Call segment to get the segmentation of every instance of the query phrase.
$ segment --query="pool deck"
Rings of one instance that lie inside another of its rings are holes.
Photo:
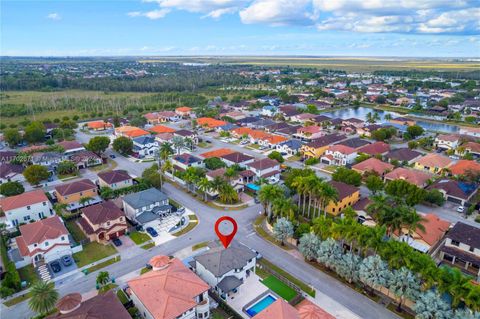
[[[246,305],[259,296],[269,290],[267,287],[260,282],[260,278],[255,274],[251,274],[240,287],[239,292],[232,297],[228,298],[227,302],[234,310],[245,318],[247,319],[251,318],[241,309]]]

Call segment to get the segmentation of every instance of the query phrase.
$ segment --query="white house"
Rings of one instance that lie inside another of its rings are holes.
[[[22,173],[23,173],[24,167],[21,165],[14,164],[8,163],[0,163],[0,184],[13,181],[23,182],[25,179]]]
[[[276,115],[278,112],[278,108],[276,106],[272,105],[267,105],[263,107],[261,112],[262,116],[272,117]]]
[[[195,256],[194,260],[191,264],[198,276],[204,280],[211,287],[224,299],[232,298],[239,293],[241,285],[250,275],[255,273],[256,255],[252,250],[242,245],[237,244],[233,244],[225,250],[223,247],[216,247],[209,250],[202,254]],[[248,294],[248,291],[243,292]]]
[[[142,136],[133,139],[133,152],[139,155],[137,156],[141,158],[148,156],[152,156],[156,154],[158,152],[159,148],[158,142],[156,141],[154,137],[148,136]]]
[[[59,216],[55,216],[37,221],[33,223],[22,225],[19,228],[21,235],[15,238],[16,244],[21,257],[22,256],[25,262],[29,263],[33,262],[34,266],[37,266],[43,263],[48,263],[62,257],[63,256],[72,254],[71,244],[69,240],[69,233]]]
[[[448,150],[455,149],[459,146],[459,136],[455,135],[439,134],[435,139],[434,143],[436,147],[435,148]]]
[[[171,161],[174,168],[178,170],[183,170],[183,171],[190,167],[203,167],[203,163],[202,159],[199,158],[188,153],[182,153],[184,154],[174,156]]]
[[[28,223],[32,221],[36,221],[44,218],[52,216],[55,214],[51,204],[44,192],[41,189],[9,197],[4,198],[0,200],[0,209],[5,213],[7,228],[12,228],[17,226],[22,223]]]
[[[346,165],[354,163],[355,159],[358,155],[354,148],[349,147],[344,145],[339,144],[337,145],[333,145],[328,148],[320,159],[322,163],[329,165],[346,166]]]
[[[296,139],[291,139],[289,140],[276,145],[276,150],[281,153],[286,155],[291,156],[295,155],[300,152],[300,149],[303,144],[302,142]]]
[[[247,165],[247,168],[254,172],[257,180],[263,178],[269,179],[271,183],[275,183],[279,181],[280,176],[281,172],[280,169],[280,165],[277,161],[267,158],[256,160],[251,163]]]

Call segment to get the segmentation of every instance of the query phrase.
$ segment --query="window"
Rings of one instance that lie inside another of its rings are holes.
[[[24,221],[27,221],[31,219],[30,215],[26,215],[28,216],[24,216]]]
[[[470,246],[469,250],[470,252],[474,252],[474,249],[476,249],[472,246]]]
[[[458,247],[460,243],[458,241],[452,240],[451,239],[451,243],[453,246],[457,246]]]
[[[32,208],[29,206],[27,206],[27,210],[30,210]]]
[[[61,238],[62,241],[66,239],[65,238],[63,235]]]
[[[83,196],[83,194],[84,193],[80,192],[80,196]]]
[[[48,246],[49,244],[49,242],[47,240],[45,243],[45,246]]]
[[[46,206],[46,202],[41,203],[44,205],[42,206]]]

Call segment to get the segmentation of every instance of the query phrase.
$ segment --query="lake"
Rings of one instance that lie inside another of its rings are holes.
[[[371,108],[367,107],[351,107],[349,108],[345,108],[339,109],[331,112],[321,113],[324,115],[329,116],[333,118],[342,118],[340,119],[355,118],[360,119],[365,121],[368,113],[371,112],[377,112],[381,118],[380,123],[387,122],[384,118],[386,114],[390,114],[393,118],[401,116],[406,116],[395,112],[379,110],[375,110]],[[420,119],[415,118],[416,123],[420,126],[426,130],[431,131],[450,133],[457,133],[460,129],[458,126],[449,124],[444,124],[436,122],[423,121]]]

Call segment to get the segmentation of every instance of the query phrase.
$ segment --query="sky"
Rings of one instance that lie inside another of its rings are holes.
[[[74,0],[51,1],[45,0],[0,0],[0,56],[92,56],[173,55],[267,55],[435,57],[480,57],[480,0],[122,0],[118,1]]]

